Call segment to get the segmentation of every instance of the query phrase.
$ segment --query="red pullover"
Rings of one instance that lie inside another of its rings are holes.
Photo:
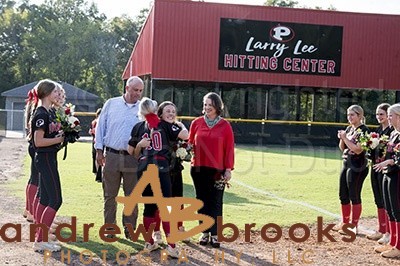
[[[219,170],[232,169],[234,168],[234,137],[232,128],[229,122],[224,119],[222,119],[215,125],[211,128],[208,127],[205,121],[204,117],[198,117],[191,124],[189,132],[189,142],[193,145],[194,153],[191,163],[191,165],[197,167],[202,166],[214,168]]]

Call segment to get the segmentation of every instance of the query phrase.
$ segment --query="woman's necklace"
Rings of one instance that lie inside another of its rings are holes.
[[[213,120],[209,119],[205,114],[204,117],[206,123],[209,128],[211,128],[215,126],[219,121],[221,118],[222,117],[218,116]]]

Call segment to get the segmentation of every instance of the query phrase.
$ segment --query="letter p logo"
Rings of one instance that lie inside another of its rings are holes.
[[[270,36],[275,39],[281,42],[287,42],[291,40],[294,36],[294,33],[292,29],[291,31],[291,28],[284,26],[280,26],[280,25],[271,29]]]

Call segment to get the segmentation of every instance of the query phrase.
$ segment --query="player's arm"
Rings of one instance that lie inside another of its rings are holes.
[[[338,133],[338,134],[341,140],[350,150],[356,154],[360,154],[363,150],[362,151],[361,144],[359,143],[354,143],[350,140],[347,138],[345,130]]]
[[[135,158],[139,158],[140,152],[141,154],[142,149],[149,147],[151,144],[151,139],[149,138],[142,138],[134,148],[133,152],[133,156],[134,154]],[[130,147],[132,147],[131,145]],[[128,151],[129,153],[129,150]]]
[[[187,129],[183,123],[182,122],[178,122],[176,123],[181,129],[181,130],[178,135],[178,138],[184,140],[188,140],[189,136],[189,133]]]
[[[338,145],[340,150],[343,152],[345,150],[346,146],[344,141],[342,140],[341,135],[344,130],[339,130],[337,136],[339,139],[339,145]]]
[[[45,131],[42,129],[37,129],[39,130],[35,130],[34,137],[35,146],[38,147],[46,147],[61,143],[64,141],[64,137],[63,136],[59,136],[54,138],[46,138],[44,137]]]

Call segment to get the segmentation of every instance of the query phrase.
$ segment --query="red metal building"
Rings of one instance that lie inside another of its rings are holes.
[[[228,110],[227,116],[233,118],[296,121],[313,121],[346,122],[346,107],[353,103],[361,104],[369,115],[375,112],[376,104],[383,101],[397,101],[395,92],[400,86],[400,16],[272,7],[211,3],[175,0],[155,0],[123,74],[125,80],[132,75],[142,76],[146,81],[146,94],[159,101],[172,100],[177,104],[181,115],[200,115],[202,95],[209,90],[221,93]],[[325,134],[323,132],[310,133],[310,126],[305,125],[306,135]],[[291,136],[292,129],[282,132],[283,138]]]

